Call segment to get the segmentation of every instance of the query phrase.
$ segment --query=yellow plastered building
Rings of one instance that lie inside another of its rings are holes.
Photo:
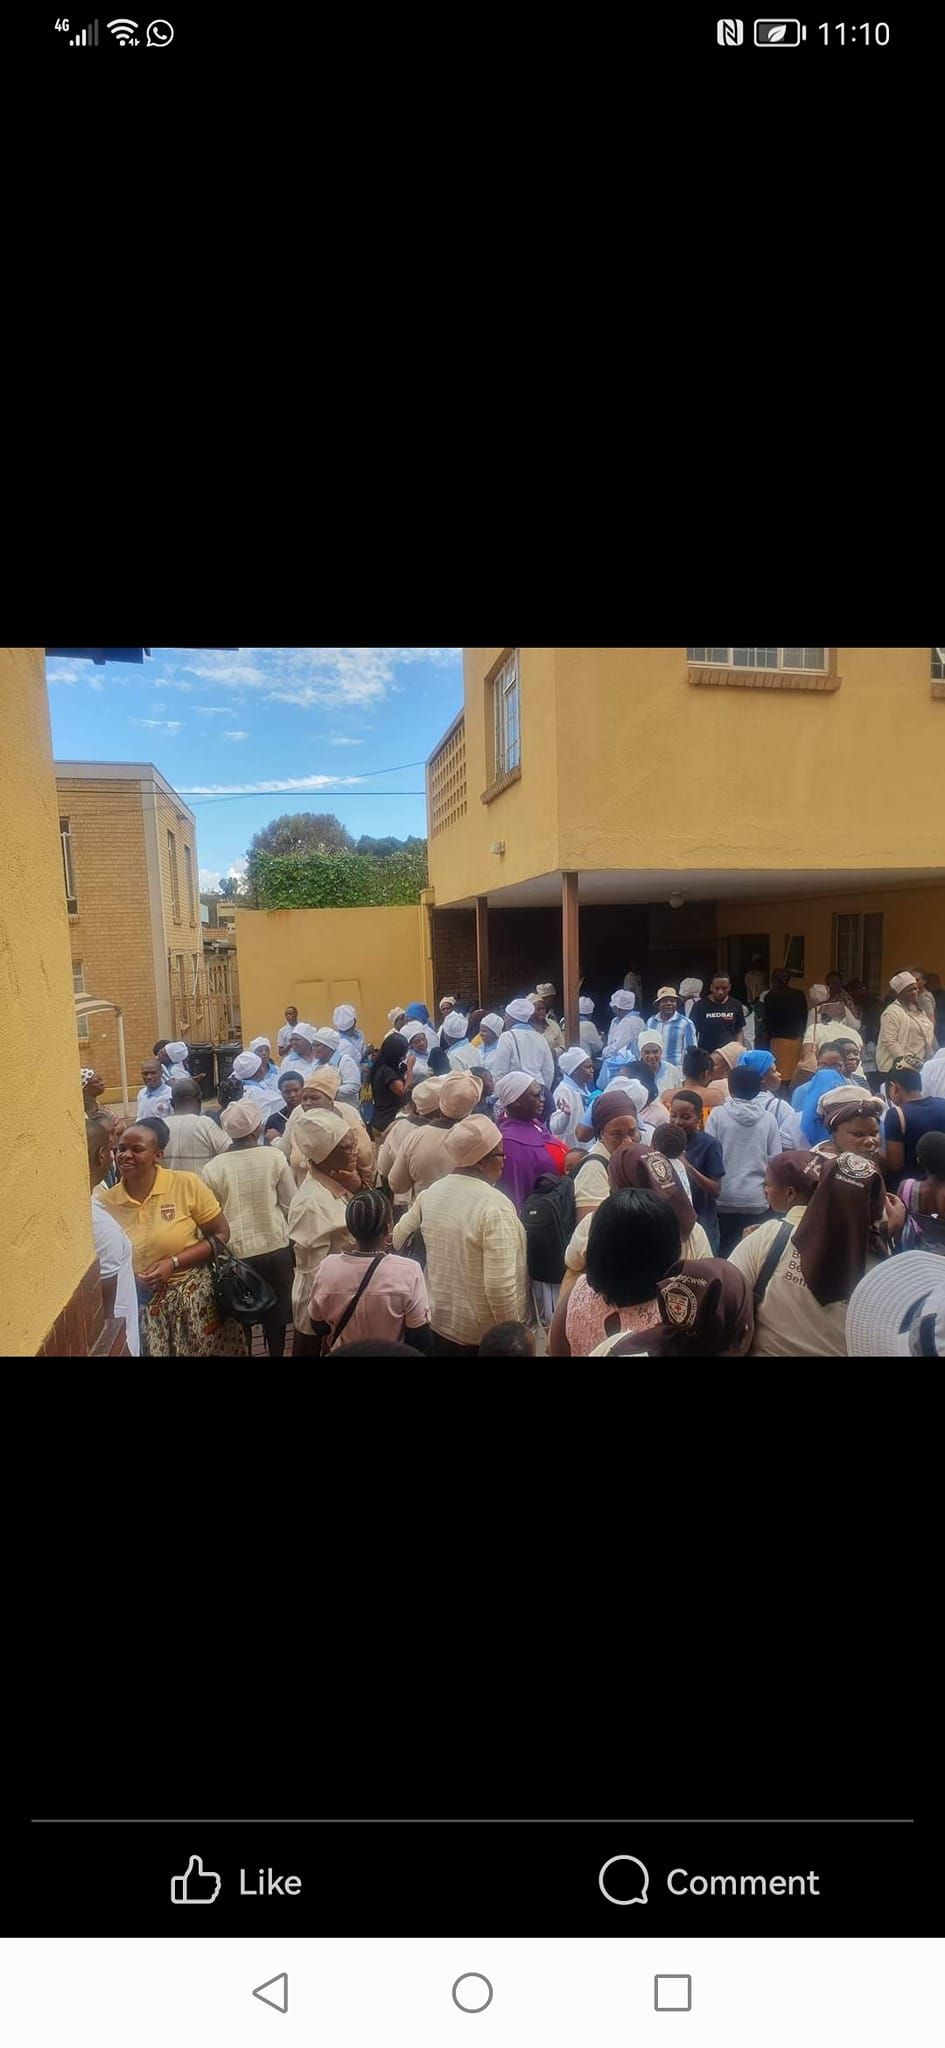
[[[659,984],[725,967],[738,983],[756,953],[769,971],[790,959],[808,984],[835,966],[880,994],[904,965],[945,972],[945,660],[941,649],[465,648],[464,705],[426,764],[435,993],[477,993],[489,1007],[551,979],[565,1000],[573,1039],[581,981],[605,1002],[631,967],[641,972],[647,1002]]]
[[[129,1087],[133,1101],[140,1083],[140,1064],[159,1038],[201,1041],[208,1027],[195,817],[152,763],[55,762],[63,893],[68,921],[74,992],[116,1002],[123,1010]],[[93,1015],[78,1026],[82,1063],[98,1069],[106,1083],[104,1101],[116,1102],[120,1095],[117,1028],[112,1016]]]

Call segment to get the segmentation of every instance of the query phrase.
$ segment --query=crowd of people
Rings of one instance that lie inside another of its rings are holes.
[[[134,1122],[100,1109],[101,1076],[83,1068],[93,1226],[107,1313],[124,1319],[130,1354],[157,1357],[248,1357],[256,1327],[271,1358],[292,1357],[403,1356],[943,1356],[945,1339],[945,1020],[938,978],[910,968],[893,975],[885,1007],[835,973],[803,993],[785,968],[767,976],[755,961],[737,998],[727,974],[658,986],[647,1017],[635,968],[606,1003],[582,991],[578,1043],[568,1046],[551,982],[490,1009],[446,995],[434,1020],[423,1002],[392,1006],[381,1045],[367,1045],[352,1004],[337,1005],[330,1025],[311,1025],[289,1004],[274,1047],[265,1034],[249,1038],[207,1109],[184,1042],[158,1040],[143,1067]]]

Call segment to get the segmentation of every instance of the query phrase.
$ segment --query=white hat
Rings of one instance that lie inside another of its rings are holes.
[[[257,1051],[264,1047],[271,1053],[271,1040],[265,1036],[258,1036],[249,1042],[249,1049],[253,1051]]]
[[[688,977],[681,980],[679,993],[682,999],[695,998],[701,993],[703,986],[703,981],[693,977]]]
[[[593,1015],[595,1006],[593,998],[589,996],[580,996],[578,1006],[580,1015],[587,1017]]]
[[[829,990],[826,984],[816,983],[809,988],[808,993],[809,1000],[812,1006],[819,1007],[830,1000]]]
[[[441,1012],[445,1013],[454,1007],[456,999],[452,996],[444,996],[440,1001],[438,1006]]]
[[[231,1070],[233,1077],[240,1081],[245,1081],[255,1077],[258,1073],[262,1063],[258,1055],[250,1051],[243,1051],[235,1059]]]
[[[548,981],[544,981],[537,985],[537,993],[540,998],[550,998],[555,996],[556,992],[555,985]]]
[[[574,1047],[568,1049],[559,1056],[559,1067],[563,1073],[569,1075],[575,1071],[578,1066],[587,1063],[589,1056],[585,1047]]]
[[[535,1082],[536,1076],[521,1070],[511,1070],[495,1084],[495,1094],[502,1108],[519,1099]]]
[[[292,1036],[300,1037],[311,1046],[315,1044],[317,1034],[315,1028],[309,1023],[300,1021],[292,1028]]]
[[[641,1053],[648,1048],[659,1048],[662,1053],[663,1047],[663,1041],[660,1032],[653,1030],[645,1030],[639,1034],[637,1041],[637,1049]]]
[[[616,1091],[625,1092],[638,1112],[642,1112],[650,1100],[647,1090],[639,1080],[618,1074],[608,1082],[607,1092]]]
[[[658,989],[656,999],[658,1003],[660,1000],[672,998],[675,1002],[677,999],[677,991],[674,986],[667,985]]]
[[[328,1027],[320,1027],[314,1032],[313,1043],[328,1045],[333,1052],[338,1050],[340,1043],[338,1031]]]
[[[525,1023],[531,1019],[534,1009],[534,1003],[529,999],[515,999],[506,1005],[506,1014],[516,1022]]]
[[[164,1050],[164,1058],[173,1063],[184,1063],[188,1056],[188,1049],[186,1043],[174,1041],[166,1044]]]
[[[453,1010],[447,1014],[442,1028],[444,1036],[451,1040],[461,1040],[466,1036],[468,1019],[458,1010]]]
[[[846,1322],[847,1355],[865,1357],[904,1356],[945,1358],[945,1283],[941,1255],[917,1250],[893,1256],[873,1268],[856,1286],[849,1300]]]
[[[918,986],[915,975],[909,971],[904,971],[892,976],[890,986],[897,996],[902,994],[906,989]]]
[[[491,1012],[483,1015],[480,1021],[480,1031],[487,1029],[491,1031],[498,1037],[502,1035],[504,1028],[504,1018],[497,1013]]]
[[[333,1011],[333,1024],[340,1033],[349,1030],[356,1024],[356,1013],[354,1007],[349,1004],[340,1004]]]
[[[393,1027],[399,1018],[406,1018],[406,1008],[402,1006],[395,1006],[387,1012],[388,1021]]]
[[[610,1007],[614,1010],[627,1012],[633,1010],[636,999],[633,991],[621,988],[614,992],[610,1000]]]

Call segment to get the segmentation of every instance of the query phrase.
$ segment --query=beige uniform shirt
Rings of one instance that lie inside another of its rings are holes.
[[[918,1068],[932,1055],[934,1036],[932,1021],[921,1009],[909,1009],[897,1000],[882,1013],[877,1043],[877,1070],[888,1074],[897,1060],[908,1060]]]
[[[486,1332],[502,1322],[526,1320],[528,1292],[525,1233],[510,1199],[491,1185],[472,1176],[452,1172],[420,1193],[393,1230],[393,1249],[402,1250],[416,1230],[421,1230],[426,1251],[426,1278],[432,1328],[451,1342],[476,1346]]]
[[[163,1163],[169,1170],[190,1172],[205,1178],[204,1170],[210,1161],[219,1155],[229,1151],[231,1142],[225,1132],[210,1118],[204,1115],[190,1113],[176,1114],[172,1113],[165,1118],[168,1130],[168,1143],[163,1156]]]
[[[411,1201],[421,1192],[453,1171],[454,1163],[445,1144],[450,1129],[422,1123],[412,1129],[401,1145],[390,1170],[389,1183],[394,1196],[407,1197]]]
[[[296,1183],[289,1164],[277,1146],[236,1149],[208,1164],[203,1177],[223,1208],[231,1229],[231,1249],[237,1257],[252,1258],[286,1247],[289,1241],[286,1219],[296,1192]]]
[[[324,1104],[325,1110],[331,1110],[357,1134],[358,1148],[355,1163],[365,1185],[373,1186],[376,1178],[373,1147],[370,1136],[358,1109],[352,1104],[335,1099],[332,1103],[326,1096]],[[305,1112],[299,1104],[290,1114],[285,1131],[275,1144],[289,1161],[299,1187],[304,1180],[308,1164],[295,1147],[292,1136],[294,1122]]]
[[[310,1173],[294,1195],[288,1213],[288,1232],[295,1249],[295,1271],[292,1290],[293,1321],[295,1329],[306,1334],[312,1334],[309,1305],[315,1275],[322,1260],[331,1252],[351,1249],[351,1241],[345,1225],[345,1217],[348,1195],[317,1170]]]
[[[756,1312],[751,1356],[847,1356],[845,1332],[847,1305],[845,1301],[822,1307],[808,1289],[793,1242],[793,1231],[806,1213],[802,1204],[789,1211],[786,1216],[761,1225],[738,1243],[729,1255],[729,1262],[738,1267],[753,1288],[773,1240],[783,1221],[792,1226],[792,1235],[769,1282],[762,1302]],[[876,1262],[868,1259],[867,1270]]]

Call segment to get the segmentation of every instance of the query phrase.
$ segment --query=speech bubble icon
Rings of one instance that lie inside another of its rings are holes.
[[[640,1859],[630,1855],[618,1855],[611,1858],[603,1865],[599,1874],[599,1886],[604,1896],[609,1902],[619,1905],[629,1905],[648,1902],[649,1872]],[[604,1880],[609,1871],[615,1871],[612,1883],[628,1886],[627,1896],[619,1896],[607,1888]],[[618,1874],[615,1870],[615,1866],[633,1866]]]
[[[147,30],[147,47],[165,47],[173,41],[175,32],[172,23],[162,19],[157,19],[149,24]]]

